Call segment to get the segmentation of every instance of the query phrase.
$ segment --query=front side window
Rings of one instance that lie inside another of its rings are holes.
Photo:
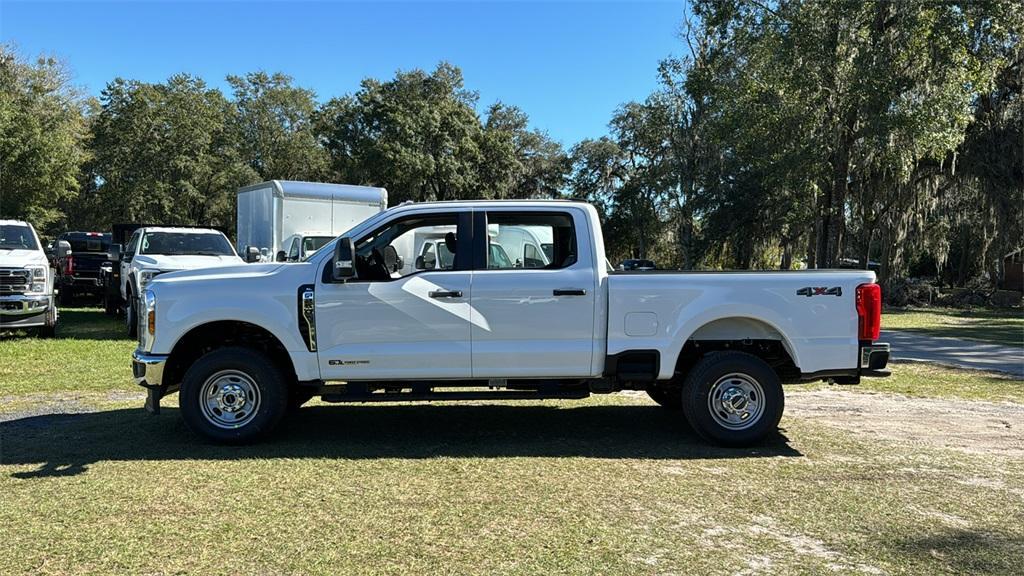
[[[426,270],[454,270],[458,249],[458,215],[454,213],[420,215],[404,218],[388,223],[355,242],[355,268],[358,281],[387,281],[404,277]]]
[[[144,235],[141,244],[140,254],[153,255],[194,255],[217,256],[231,256],[235,254],[227,239],[222,234],[171,232],[151,232]]]
[[[300,243],[299,238],[295,238],[292,242],[290,248],[288,256],[288,261],[296,261],[299,259]]]
[[[569,267],[577,261],[577,243],[571,214],[556,212],[519,213],[513,212],[488,212],[487,217],[487,236],[492,247],[488,251],[487,269],[559,269]]]
[[[2,225],[0,228],[0,249],[15,250],[38,250],[38,245],[32,230],[28,226],[20,225]]]

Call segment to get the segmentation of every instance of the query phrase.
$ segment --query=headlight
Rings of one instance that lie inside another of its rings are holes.
[[[144,288],[151,282],[153,278],[160,274],[163,271],[155,270],[142,270],[139,274],[140,288]]]
[[[45,280],[46,276],[46,269],[43,267],[28,267],[32,272],[32,278],[39,280]]]
[[[41,283],[33,283],[30,287],[30,292],[35,293],[41,293],[45,292],[45,284]]]
[[[148,334],[152,337],[155,333],[156,317],[156,298],[155,293],[151,290],[146,290],[143,295],[144,314],[146,319],[146,325]]]

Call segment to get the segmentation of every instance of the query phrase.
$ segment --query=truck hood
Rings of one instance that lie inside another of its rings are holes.
[[[155,269],[167,271],[190,270],[205,268],[230,266],[244,264],[242,260],[236,256],[175,255],[136,255],[133,261],[145,269]]]
[[[43,252],[38,250],[32,250],[18,249],[14,250],[0,249],[0,267],[23,267],[31,265],[35,265],[48,266],[48,262]]]
[[[283,265],[279,263],[267,263],[263,264],[254,263],[245,264],[178,271],[160,275],[153,279],[153,284],[170,284],[180,282],[190,282],[198,280],[219,280],[261,277],[271,274]]]

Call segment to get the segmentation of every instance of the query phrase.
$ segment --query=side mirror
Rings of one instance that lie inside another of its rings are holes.
[[[354,250],[351,238],[344,237],[339,239],[335,246],[335,250],[332,273],[332,277],[334,281],[342,282],[355,276],[354,261]]]
[[[275,261],[278,262],[285,262],[289,260],[285,251],[281,250],[276,253],[275,257]]]
[[[56,250],[57,258],[64,258],[72,253],[70,243],[66,241],[60,241],[57,243]]]
[[[245,261],[248,263],[252,263],[259,262],[261,258],[260,249],[254,246],[246,246],[245,251]]]
[[[120,244],[112,243],[108,250],[107,257],[109,261],[115,262],[119,262],[122,258],[122,245]]]

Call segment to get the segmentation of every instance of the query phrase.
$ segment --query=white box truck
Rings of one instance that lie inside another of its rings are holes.
[[[383,188],[337,184],[296,181],[274,180],[240,188],[237,193],[237,249],[247,260],[270,261],[298,261],[313,253],[325,244],[369,217],[387,208],[387,191]],[[251,246],[259,250],[259,259],[249,256]]]

